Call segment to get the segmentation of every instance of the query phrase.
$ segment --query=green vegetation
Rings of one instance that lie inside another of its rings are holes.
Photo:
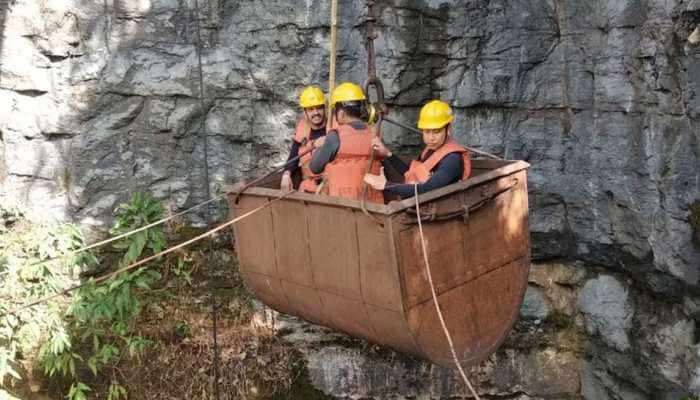
[[[25,221],[21,212],[15,208],[0,208],[0,312],[5,313],[19,306],[28,300],[52,294],[75,282],[79,273],[95,263],[95,258],[87,254],[44,263],[39,262],[50,258],[64,255],[83,245],[83,239],[79,231],[75,226],[68,224],[56,226],[33,226]],[[68,342],[68,334],[63,319],[64,304],[53,303],[40,305],[0,318],[0,378],[5,388],[25,376],[28,366],[20,361],[32,361],[32,356],[37,350],[37,344],[44,341],[46,332],[55,338],[54,348],[58,349],[59,343]],[[0,398],[14,399],[5,389],[0,389]],[[74,368],[75,361],[65,360],[68,369]]]
[[[0,399],[31,398],[37,389],[53,398],[117,400],[147,398],[151,399],[200,398],[212,390],[212,364],[211,313],[212,297],[219,304],[220,390],[241,398],[277,399],[288,398],[326,398],[308,383],[303,367],[289,344],[279,339],[271,328],[250,323],[255,310],[252,299],[232,262],[231,239],[228,233],[160,258],[142,268],[126,271],[97,284],[94,279],[166,248],[169,240],[179,242],[204,232],[175,222],[142,231],[105,247],[96,256],[87,252],[69,257],[72,251],[84,246],[85,242],[79,230],[71,224],[39,225],[29,223],[18,209],[0,208],[0,312],[4,313],[30,301],[55,293],[78,284],[83,285],[70,294],[0,318]],[[151,223],[163,217],[164,211],[160,203],[148,195],[135,194],[128,202],[117,207],[109,234],[118,235]],[[67,256],[52,262],[47,259],[60,256]]]
[[[68,400],[85,400],[91,389],[76,371],[82,363],[96,376],[106,372],[111,378],[108,389],[108,400],[127,399],[127,391],[118,380],[115,369],[123,355],[137,359],[152,342],[130,329],[130,322],[141,313],[141,307],[138,290],[149,290],[153,284],[161,279],[160,273],[146,267],[137,269],[124,272],[102,283],[88,282],[74,293],[72,303],[65,313],[67,329],[72,335],[67,337],[65,329],[52,330],[42,348],[40,354],[45,373],[51,376],[58,373],[73,380],[68,395]],[[114,223],[110,233],[117,235],[145,226],[162,218],[164,210],[158,201],[149,196],[137,192],[128,203],[120,204],[115,211]],[[127,237],[117,242],[114,247],[125,252],[119,266],[124,267],[134,262],[146,252],[157,253],[165,247],[165,238],[162,226],[156,226]],[[85,349],[90,349],[85,356]]]
[[[153,197],[139,193],[135,193],[132,197],[129,203],[120,204],[115,211],[114,223],[110,233],[115,236],[120,235],[153,223],[163,218],[164,212],[162,205]],[[162,224],[137,233],[121,240],[115,243],[114,247],[118,249],[126,250],[122,262],[123,265],[127,265],[137,260],[146,248],[156,254],[165,248],[166,242]]]
[[[9,384],[22,378],[18,370],[18,360],[36,352],[37,343],[42,343],[38,350],[38,357],[45,373],[50,377],[58,374],[71,382],[67,395],[68,400],[86,400],[92,388],[83,381],[80,371],[87,369],[95,376],[111,372],[107,400],[127,399],[127,391],[119,382],[112,370],[124,355],[135,359],[153,342],[130,330],[129,323],[142,311],[138,291],[147,290],[162,277],[156,270],[143,268],[122,273],[100,284],[89,280],[74,292],[70,303],[49,303],[23,310],[16,315],[9,315],[0,320],[0,377]],[[96,258],[88,252],[50,262],[41,262],[50,258],[63,256],[85,244],[78,228],[69,224],[54,226],[32,226],[23,221],[20,211],[2,210],[4,234],[0,243],[4,256],[0,265],[3,282],[0,301],[0,311],[8,311],[26,301],[59,292],[77,281],[80,273],[86,272],[90,266],[97,264]],[[163,210],[160,204],[149,196],[135,194],[130,202],[117,206],[111,234],[120,234],[163,218]],[[118,241],[114,247],[125,251],[119,266],[127,266],[146,252],[158,252],[165,247],[165,238],[162,226],[157,226]],[[13,226],[17,221],[24,226]]]

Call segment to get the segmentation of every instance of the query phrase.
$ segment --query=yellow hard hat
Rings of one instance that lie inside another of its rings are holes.
[[[450,106],[446,103],[440,100],[432,100],[426,104],[421,108],[417,125],[419,129],[439,129],[453,121],[453,115]]]
[[[339,102],[359,101],[366,100],[366,98],[362,88],[358,85],[350,82],[344,82],[337,86],[333,91],[331,95],[331,105],[334,105]]]
[[[299,105],[303,108],[316,107],[325,105],[325,99],[323,91],[317,86],[313,85],[306,87],[302,92],[299,98]]]

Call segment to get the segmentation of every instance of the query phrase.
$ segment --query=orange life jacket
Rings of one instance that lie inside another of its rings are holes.
[[[410,184],[425,183],[431,177],[433,168],[447,155],[456,152],[461,153],[463,166],[462,175],[460,180],[464,180],[469,177],[471,170],[471,163],[468,150],[454,141],[449,137],[444,144],[436,150],[424,161],[413,160],[410,165],[409,170],[404,174],[405,182]],[[430,149],[425,148],[421,154],[421,160],[422,160]]]
[[[317,188],[317,180],[321,176],[312,173],[309,167],[309,164],[312,157],[312,151],[300,156],[299,163],[301,169],[302,181],[300,182],[299,191],[314,193]],[[310,136],[311,134],[311,127],[304,116],[298,120],[296,127],[294,141],[301,144],[299,150],[299,155],[313,148],[313,144]]]
[[[329,162],[325,167],[324,174],[329,195],[358,200],[361,199],[364,184],[363,180],[372,151],[371,141],[375,135],[367,127],[357,130],[349,124],[341,124],[336,129],[339,135],[340,146],[333,161]],[[367,185],[366,201],[370,202],[383,203],[383,194]],[[379,174],[381,167],[381,161],[375,157],[368,173]]]

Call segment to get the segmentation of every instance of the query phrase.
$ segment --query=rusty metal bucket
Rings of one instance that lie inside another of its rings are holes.
[[[363,214],[358,201],[320,195],[294,193],[235,225],[234,230],[240,269],[248,285],[261,300],[274,309],[424,358],[440,365],[452,366],[452,357],[434,308],[423,261],[413,199],[392,202],[387,205],[368,204],[367,208],[382,224],[377,223]],[[472,178],[419,196],[425,238],[438,299],[460,361],[466,366],[482,361],[498,348],[519,315],[530,265],[530,249],[526,171],[529,165],[521,161],[474,160]],[[233,218],[280,195],[279,190],[257,187],[246,191],[235,205],[233,195],[228,199]]]

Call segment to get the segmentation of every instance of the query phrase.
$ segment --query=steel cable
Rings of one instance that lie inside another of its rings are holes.
[[[252,186],[268,178],[274,174],[280,171],[289,164],[294,162],[314,149],[310,149],[301,153],[295,157],[286,161],[267,174],[255,179],[240,189],[227,191],[208,200],[193,206],[187,209],[167,217],[161,219],[144,226],[121,234],[98,242],[93,244],[70,251],[58,256],[47,258],[43,260],[28,264],[27,267],[31,267],[40,265],[74,256],[83,252],[94,249],[130,236],[148,229],[165,223],[176,218],[189,213],[208,204],[221,199],[231,193],[236,193],[239,195]]]

